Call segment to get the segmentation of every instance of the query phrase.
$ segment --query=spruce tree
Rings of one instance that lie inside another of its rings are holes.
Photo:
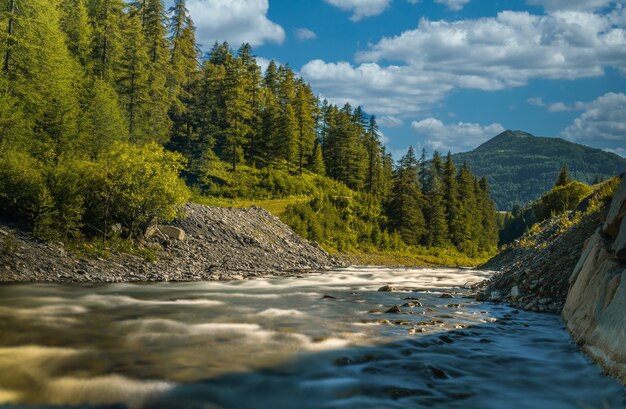
[[[125,5],[123,0],[89,0],[88,7],[89,13],[93,27],[93,31],[90,64],[92,72],[98,77],[106,81],[113,82],[117,76],[116,72],[124,51],[123,38],[123,21],[125,17],[123,10]]]
[[[564,186],[571,182],[572,180],[570,176],[567,164],[564,164],[561,169],[557,179],[554,186],[556,187],[560,186]]]
[[[377,188],[381,170],[381,147],[379,131],[375,116],[372,115],[367,126],[365,137],[365,146],[367,154],[367,173],[366,192],[372,195],[376,195],[379,193]]]
[[[321,145],[317,139],[314,145],[313,151],[309,160],[308,165],[308,169],[312,172],[322,176],[325,175],[325,169]]]
[[[407,153],[401,160],[395,172],[391,197],[387,212],[391,229],[399,234],[402,239],[406,244],[415,245],[422,243],[426,233],[426,228],[425,221],[422,210],[423,199],[417,173],[417,160],[415,157],[413,148],[409,147]]]
[[[303,80],[298,80],[296,84],[296,94],[294,103],[296,122],[297,120],[297,137],[296,141],[297,161],[299,172],[301,174],[308,158],[310,157],[313,152],[316,140],[315,126],[315,122],[317,106],[317,101],[310,88]]]
[[[62,17],[61,18],[61,25],[66,34],[68,47],[73,56],[84,66],[88,64],[93,38],[93,29],[89,19],[89,15],[87,6],[85,0],[63,0],[61,4]]]
[[[452,157],[449,151],[442,169],[443,195],[443,200],[448,228],[449,239],[454,245],[458,244],[460,240],[459,236],[460,222],[458,188],[456,176],[456,168],[452,160]]]
[[[150,91],[148,66],[149,62],[148,51],[144,37],[140,18],[137,13],[132,13],[126,18],[124,27],[125,51],[121,59],[117,76],[117,88],[121,103],[126,113],[130,138],[132,142],[147,142],[152,136],[148,132]]]
[[[427,214],[428,236],[427,243],[429,246],[442,247],[449,245],[448,232],[448,224],[446,214],[446,208],[444,200],[444,186],[440,174],[441,163],[439,158],[435,154],[431,160],[427,178],[428,182],[426,190],[427,204]]]
[[[226,127],[223,131],[224,137],[224,144],[223,157],[231,163],[233,172],[237,172],[237,164],[244,162],[243,149],[246,143],[250,131],[249,122],[252,115],[252,109],[250,103],[250,96],[247,92],[248,87],[244,64],[240,59],[236,59],[226,67],[224,103],[225,104],[224,117]]]

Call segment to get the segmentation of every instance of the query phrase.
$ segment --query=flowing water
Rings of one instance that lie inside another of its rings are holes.
[[[275,278],[225,282],[91,285],[11,285],[0,287],[0,407],[58,406],[153,408],[269,408],[273,409],[342,408],[619,408],[626,407],[625,388],[604,375],[581,354],[564,329],[558,316],[514,310],[508,306],[478,303],[468,297],[464,285],[486,278],[486,272],[450,269],[412,269],[352,268],[294,278]],[[402,291],[387,292],[377,291],[383,285],[402,287]],[[386,312],[396,304],[401,312]]]

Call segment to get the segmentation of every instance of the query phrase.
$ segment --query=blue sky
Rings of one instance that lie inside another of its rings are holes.
[[[347,101],[377,116],[387,147],[398,157],[410,144],[420,149],[458,152],[472,149],[505,129],[519,129],[541,136],[560,137],[576,142],[626,155],[626,0],[200,0],[186,0],[197,29],[197,37],[205,51],[216,41],[228,41],[235,50],[243,42],[251,43],[262,67],[271,59],[288,64],[308,81],[318,95],[340,105]]]

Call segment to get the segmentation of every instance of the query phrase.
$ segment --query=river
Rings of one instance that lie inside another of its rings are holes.
[[[141,284],[73,285],[20,284],[0,286],[0,407],[97,406],[139,408],[260,408],[277,409],[340,408],[576,408],[626,408],[625,388],[592,365],[570,339],[558,316],[517,310],[503,305],[479,303],[469,297],[466,284],[483,280],[489,273],[463,269],[400,269],[357,267],[291,278],[269,278],[244,281]],[[393,292],[376,291],[386,285],[400,288]]]

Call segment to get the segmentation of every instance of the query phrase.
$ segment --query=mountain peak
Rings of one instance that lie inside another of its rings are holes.
[[[474,150],[489,149],[494,149],[499,145],[513,142],[522,138],[536,138],[536,136],[526,132],[519,130],[511,131],[513,130],[506,130],[480,145]]]
[[[506,130],[470,152],[455,154],[453,158],[457,166],[465,162],[469,164],[474,174],[478,176],[487,176],[491,188],[492,196],[500,210],[512,209],[516,202],[522,205],[535,199],[545,192],[552,188],[563,164],[567,164],[573,179],[586,183],[620,174],[626,169],[626,159],[613,154],[558,138],[538,137],[522,131]]]

